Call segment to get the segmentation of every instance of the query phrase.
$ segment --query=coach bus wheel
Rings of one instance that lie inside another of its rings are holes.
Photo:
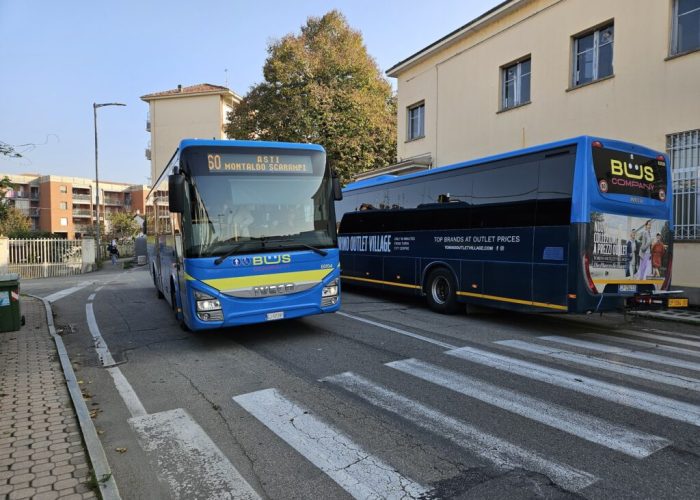
[[[427,286],[426,288],[429,307],[434,311],[446,314],[452,314],[456,312],[458,307],[456,295],[456,283],[451,273],[445,269],[436,269],[430,273],[427,279]]]

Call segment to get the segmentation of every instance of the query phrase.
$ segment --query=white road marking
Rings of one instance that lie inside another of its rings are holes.
[[[618,361],[595,358],[581,354],[562,350],[558,348],[545,346],[517,340],[503,340],[494,343],[549,357],[582,365],[614,372],[629,376],[643,379],[696,391],[700,391],[700,379],[693,378],[644,367],[639,367]]]
[[[530,470],[538,471],[545,474],[564,487],[576,491],[592,484],[598,480],[595,476],[571,467],[551,461],[534,452],[525,449],[482,431],[472,426],[376,384],[354,373],[347,372],[322,379],[340,386],[378,407],[395,414],[430,432],[450,440],[461,447],[499,467],[509,469],[521,467]]]
[[[537,338],[550,342],[574,346],[592,350],[645,361],[697,371],[700,371],[700,363],[693,362],[647,352],[634,351],[624,348],[586,341],[574,338],[559,336],[544,336]]]
[[[86,306],[86,314],[88,327],[93,339],[95,349],[98,355],[100,362],[103,366],[112,366],[116,364],[107,345],[102,337],[98,326],[95,317],[92,303],[87,303]]]
[[[88,298],[88,301],[93,301],[96,295],[96,293],[92,293]]]
[[[700,426],[700,407],[695,405],[594,379],[577,374],[547,367],[513,358],[470,347],[465,347],[445,353],[452,356],[496,369],[561,387],[658,415]]]
[[[342,312],[336,312],[335,314],[359,321],[406,336],[448,349],[454,349],[458,347],[438,340],[427,337],[404,330],[367,319]]]
[[[484,381],[414,359],[408,359],[385,364],[390,367],[448,389],[524,417],[541,423],[636,458],[644,458],[672,443],[660,437],[644,433],[628,427],[618,425],[596,417],[572,410],[547,401],[493,385]]]
[[[652,349],[693,357],[700,357],[700,351],[692,350],[645,341],[632,339],[618,336],[605,335],[601,334],[588,333],[580,336],[583,338],[621,343],[645,348]]]
[[[370,499],[402,499],[419,498],[429,490],[398,473],[393,467],[370,454],[339,431],[315,417],[307,410],[282,396],[276,389],[268,389],[233,397],[235,401],[278,436],[331,478],[351,495],[355,498]]]
[[[177,409],[129,419],[130,424],[136,432],[140,443],[147,456],[158,465],[160,477],[166,481],[170,488],[174,498],[183,499],[259,499],[260,497],[233,466],[213,441],[184,409]]]
[[[692,340],[700,340],[700,336],[697,334],[686,334],[679,332],[675,332],[658,329],[649,328],[649,329],[646,328],[641,331],[650,332],[660,334],[659,339],[665,339],[669,335],[677,337],[684,338]],[[633,330],[623,330],[624,332],[633,334],[637,332]]]
[[[682,338],[673,337],[669,335],[657,335],[641,331],[628,330],[624,330],[624,333],[634,336],[639,337],[662,341],[675,344],[685,345],[693,347],[700,348],[700,341],[696,340],[689,340]],[[680,334],[675,334],[679,337],[685,337],[684,335],[679,333]],[[698,337],[696,336],[693,338],[698,339]]]
[[[91,285],[95,283],[94,281],[86,281],[72,287],[56,292],[43,298],[46,300],[53,303],[61,299],[81,290],[86,287]]]
[[[138,417],[147,415],[147,413],[139,398],[126,378],[118,367],[110,367],[106,369],[112,377],[116,388],[122,398],[124,403],[132,417]]]

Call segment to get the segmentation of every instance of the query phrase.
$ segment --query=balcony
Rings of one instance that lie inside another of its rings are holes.
[[[151,123],[150,119],[147,119],[146,124],[146,130],[147,132],[151,132]]]
[[[91,210],[77,209],[73,209],[72,211],[72,215],[73,217],[82,218],[91,218],[93,214]]]
[[[145,156],[147,160],[151,160],[151,150],[150,148],[146,148],[145,151]]]
[[[72,198],[74,202],[85,202],[90,203],[91,199],[91,195],[89,194],[77,193],[73,192],[72,194]]]
[[[82,224],[74,224],[74,231],[82,234],[91,233],[94,229],[92,225]]]
[[[104,206],[105,205],[120,206],[124,205],[124,201],[122,198],[105,196],[102,202]]]

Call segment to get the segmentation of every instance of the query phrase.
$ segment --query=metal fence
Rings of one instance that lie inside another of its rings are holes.
[[[667,151],[670,157],[673,175],[674,209],[675,239],[686,240],[700,239],[700,172],[700,130],[694,130],[667,136]]]
[[[9,244],[9,272],[19,274],[24,279],[54,277],[81,274],[83,267],[83,252],[81,240],[45,239],[10,239]]]

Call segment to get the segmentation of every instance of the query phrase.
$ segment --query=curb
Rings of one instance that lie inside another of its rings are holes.
[[[103,500],[121,500],[121,498],[103,447],[100,441],[86,405],[82,396],[82,392],[76,378],[66,349],[61,337],[56,334],[51,306],[48,301],[38,296],[26,294],[30,297],[41,300],[45,307],[49,331],[55,342],[67,385],[76,413],[93,470]]]

